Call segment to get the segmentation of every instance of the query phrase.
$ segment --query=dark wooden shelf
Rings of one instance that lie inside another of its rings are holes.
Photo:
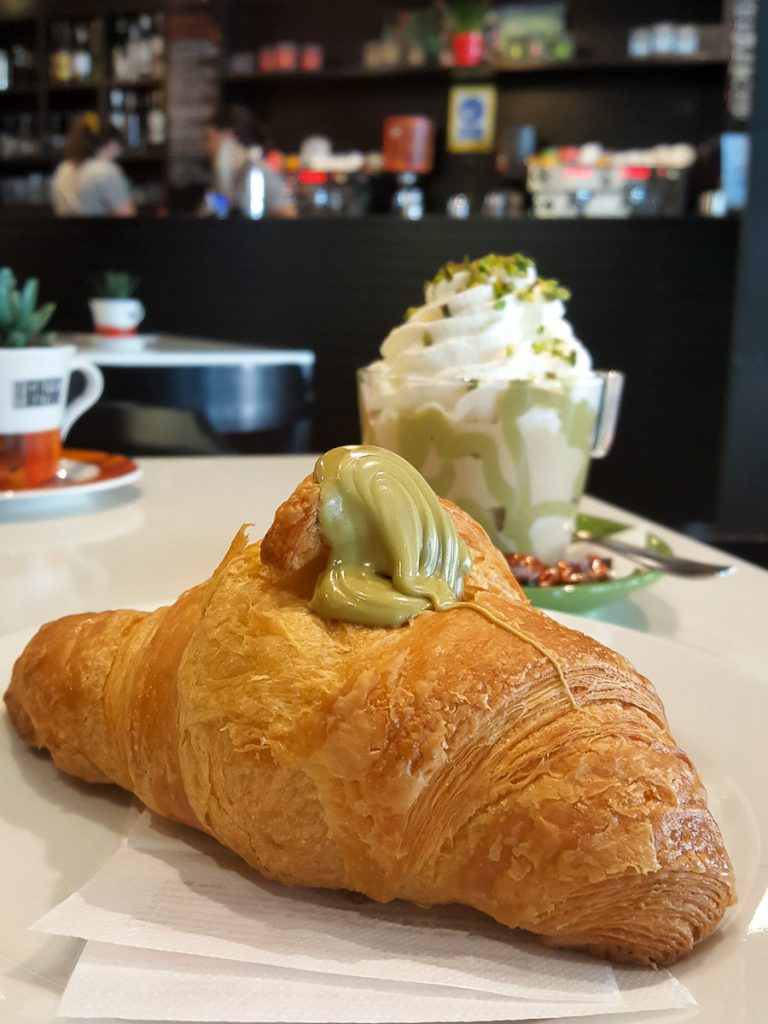
[[[0,157],[0,171],[4,168],[45,167],[53,166],[63,159],[63,152],[56,153],[50,152],[42,153],[38,152],[34,154]],[[161,163],[165,161],[167,157],[166,147],[156,147],[136,150],[125,149],[120,158],[120,163],[138,163],[143,162],[150,163],[154,162]]]
[[[143,78],[134,80],[110,78],[104,82],[106,88],[110,89],[114,88],[125,89],[154,89],[162,87],[164,83],[164,79],[160,78]]]
[[[38,153],[34,154],[22,155],[17,155],[6,157],[0,157],[0,170],[7,167],[12,168],[45,167],[51,165],[56,162],[56,158],[48,154]]]
[[[447,76],[449,69],[437,66],[415,67],[403,67],[369,69],[361,67],[352,67],[332,68],[316,72],[290,71],[263,73],[257,72],[245,74],[225,74],[222,79],[227,83],[332,81],[366,79],[387,79],[404,77],[442,78]]]
[[[119,163],[146,162],[156,162],[160,163],[166,160],[167,156],[167,152],[165,147],[150,148],[137,150],[124,149],[119,159]]]
[[[585,71],[628,70],[655,70],[666,68],[725,67],[727,60],[722,54],[698,54],[689,56],[660,56],[641,58],[633,58],[626,55],[621,55],[589,58],[581,57],[555,61],[532,61],[507,65],[499,64],[492,66],[492,72],[499,75],[580,70]]]
[[[30,84],[28,85],[16,85],[4,90],[0,90],[0,98],[7,96],[16,96],[20,97],[37,95],[40,89],[40,84]]]
[[[48,88],[51,93],[64,93],[73,92],[92,91],[97,92],[102,82],[98,79],[92,79],[87,81],[53,82],[48,82]]]
[[[521,74],[552,73],[575,71],[638,70],[656,70],[664,68],[681,68],[726,67],[727,61],[724,55],[712,53],[681,56],[676,55],[635,58],[624,55],[600,57],[577,57],[559,60],[529,61],[511,64],[487,64],[469,68],[436,66],[369,68],[359,66],[332,68],[317,72],[289,71],[280,72],[239,74],[224,74],[224,83],[286,83],[314,81],[339,81],[411,78],[455,79],[460,80]]]

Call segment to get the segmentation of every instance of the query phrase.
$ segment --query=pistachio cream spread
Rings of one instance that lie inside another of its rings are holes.
[[[328,566],[319,579],[310,606],[321,617],[375,626],[399,626],[422,611],[454,606],[463,595],[463,582],[472,565],[468,550],[457,534],[452,520],[422,476],[407,462],[391,452],[372,446],[349,446],[332,449],[318,460],[314,474],[320,485],[319,520],[321,533],[331,551]]]
[[[407,311],[405,323],[393,329],[381,346],[381,359],[370,365],[361,377],[361,409],[363,440],[397,451],[417,468],[438,493],[462,506],[482,524],[500,550],[530,552],[552,565],[572,534],[576,503],[584,487],[602,392],[602,380],[592,372],[591,358],[565,316],[566,289],[553,280],[540,278],[532,261],[518,254],[445,264],[425,287],[425,304]]]
[[[473,565],[468,549],[458,536],[452,519],[422,476],[402,458],[389,451],[373,446],[340,446],[324,454],[316,463],[314,475],[321,487],[318,508],[320,532],[331,550],[327,567],[318,579],[310,608],[323,618],[379,627],[398,627],[424,611],[469,608],[532,646],[551,662],[572,704],[576,705],[557,658],[536,640],[478,603],[462,601],[464,582]]]

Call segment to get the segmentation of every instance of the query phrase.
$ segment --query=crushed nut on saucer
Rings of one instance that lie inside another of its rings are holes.
[[[504,555],[514,576],[522,586],[534,586],[545,587],[602,582],[612,578],[611,560],[591,553],[573,561],[562,560],[550,567],[536,557],[517,552]]]

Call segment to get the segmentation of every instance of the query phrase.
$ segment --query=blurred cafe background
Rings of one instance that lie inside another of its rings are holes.
[[[54,331],[88,333],[95,276],[119,271],[147,312],[140,329],[159,341],[131,360],[102,357],[106,396],[76,425],[70,444],[137,454],[320,450],[359,439],[354,377],[409,307],[422,301],[420,286],[445,260],[521,251],[570,289],[569,318],[598,365],[627,374],[620,424],[612,456],[591,469],[591,493],[768,565],[768,297],[768,0],[636,0],[632,4],[579,0],[511,2],[388,0],[3,0],[0,4],[0,265],[40,281],[40,298],[55,302]],[[272,354],[255,362],[244,355],[256,345]]]

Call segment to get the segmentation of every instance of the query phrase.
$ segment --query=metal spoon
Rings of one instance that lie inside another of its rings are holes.
[[[731,565],[717,565],[704,563],[671,555],[656,553],[638,545],[631,544],[612,536],[597,536],[585,530],[576,530],[573,535],[576,539],[590,542],[625,556],[631,560],[649,569],[694,578],[698,577],[725,576],[735,571],[736,567]]]

